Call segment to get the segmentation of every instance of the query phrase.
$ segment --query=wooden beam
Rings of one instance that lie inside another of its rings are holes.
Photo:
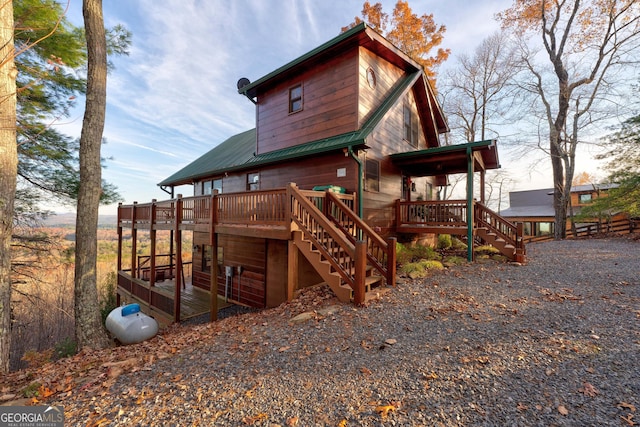
[[[298,282],[298,272],[299,252],[298,248],[295,244],[294,240],[289,240],[287,253],[288,259],[287,277],[286,300],[289,301],[293,300],[295,290]]]
[[[473,230],[474,226],[473,221],[473,190],[474,162],[473,153],[471,147],[467,147],[466,151],[467,163],[467,213],[467,257],[468,261],[473,261]]]
[[[211,270],[210,285],[210,321],[212,322],[217,320],[218,308],[218,285],[217,281],[218,273],[218,249],[216,229],[218,203],[217,190],[214,190],[214,194],[212,194],[211,203],[210,202],[211,207],[210,224],[209,230],[210,244],[212,248]]]

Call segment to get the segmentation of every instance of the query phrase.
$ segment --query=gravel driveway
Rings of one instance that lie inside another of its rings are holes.
[[[211,324],[178,327],[161,340],[189,340],[188,346],[135,372],[122,374],[100,389],[85,389],[51,403],[64,405],[68,425],[227,426],[630,426],[640,424],[640,336],[640,242],[627,239],[600,239],[529,244],[526,266],[488,262],[456,267],[422,280],[404,280],[367,307],[359,308],[338,303],[325,288],[308,291],[298,300],[272,310],[233,317]]]

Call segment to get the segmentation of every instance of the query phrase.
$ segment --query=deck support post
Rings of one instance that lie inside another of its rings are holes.
[[[137,217],[136,213],[137,207],[137,202],[134,200],[131,212],[131,234],[132,244],[130,258],[131,256],[131,278],[139,278],[137,274],[136,274],[138,269],[136,256],[137,252],[137,230],[135,226]]]
[[[362,305],[365,301],[365,280],[367,260],[367,246],[366,242],[362,240],[355,241],[355,261],[354,294],[353,301],[356,306]]]
[[[467,242],[468,246],[467,251],[467,260],[472,262],[474,253],[473,249],[474,237],[474,217],[473,194],[474,188],[473,184],[474,166],[474,159],[471,147],[467,147],[466,152],[467,161],[468,165],[467,172],[467,219],[466,217],[467,225]]]
[[[174,227],[176,250],[176,267],[175,282],[174,305],[174,322],[179,324],[180,320],[181,285],[182,287],[182,238],[180,225],[182,221],[182,208],[183,204],[182,195],[179,193],[175,206],[175,216],[174,214],[175,222]]]
[[[388,250],[387,248],[387,285],[395,287],[396,283],[395,279],[396,273],[396,265],[397,261],[396,256],[396,248],[397,238],[391,237],[387,239]]]
[[[298,276],[299,251],[293,240],[289,240],[288,243],[287,258],[288,256],[287,265],[288,265],[287,270],[286,298],[287,302],[293,300],[294,294],[295,289],[299,279]]]
[[[211,205],[209,233],[210,233],[210,243],[212,250],[210,288],[210,321],[212,322],[217,320],[218,310],[218,285],[217,281],[218,273],[218,245],[215,225],[217,221],[218,201],[217,195],[218,191],[214,189],[210,204]]]
[[[155,227],[157,216],[156,207],[157,209],[157,199],[152,199],[151,207],[150,224],[149,223],[150,231],[150,260],[149,283],[150,287],[155,286],[156,278],[156,231]],[[151,306],[151,292],[149,292],[149,303]]]

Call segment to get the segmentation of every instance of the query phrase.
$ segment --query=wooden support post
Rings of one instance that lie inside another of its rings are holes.
[[[130,253],[131,259],[131,275],[132,279],[137,277],[136,273],[137,271],[137,260],[136,256],[137,252],[137,240],[136,219],[137,202],[134,201],[131,212],[131,237],[132,241],[131,254]]]
[[[156,208],[157,210],[156,202],[158,201],[154,198],[151,205],[150,226],[150,270],[149,283],[150,287],[154,287],[156,280],[156,231],[155,227],[157,215]],[[149,292],[149,304],[151,304],[151,298],[152,292]]]
[[[520,222],[515,225],[517,225],[516,240],[516,246],[515,261],[521,263],[526,263],[526,253],[524,243],[524,223]]]
[[[287,258],[288,256],[287,265],[287,269],[286,300],[289,301],[293,300],[294,294],[295,289],[299,279],[298,276],[299,251],[293,240],[289,240],[288,243]]]
[[[474,162],[473,153],[471,147],[467,147],[466,151],[467,165],[468,166],[467,171],[467,213],[466,217],[467,225],[467,242],[468,246],[467,253],[467,261],[473,261],[474,255],[473,245],[474,243],[474,217],[473,194],[473,188]]]
[[[212,248],[211,265],[210,290],[210,321],[212,322],[217,320],[218,310],[218,285],[217,281],[218,273],[218,245],[217,241],[216,228],[218,205],[218,201],[217,190],[214,189],[211,200],[211,209],[209,233],[210,233],[210,244]]]
[[[181,296],[182,274],[182,239],[180,226],[182,221],[182,208],[183,204],[182,195],[179,194],[175,206],[175,227],[174,227],[176,251],[176,268],[175,281],[174,304],[174,322],[180,322],[180,308]]]
[[[359,240],[355,244],[355,270],[354,293],[354,304],[359,306],[365,302],[365,280],[367,260],[366,256],[367,246],[365,241]]]
[[[396,255],[396,248],[397,238],[391,237],[387,239],[388,248],[387,251],[387,285],[395,287],[396,283],[395,279],[396,275],[396,266],[397,262]]]

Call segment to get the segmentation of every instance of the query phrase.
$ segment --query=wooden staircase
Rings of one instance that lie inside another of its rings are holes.
[[[338,269],[332,261],[333,259],[337,259],[341,260],[341,264],[349,265],[353,264],[348,253],[337,247],[334,252],[330,257],[325,256],[323,248],[335,247],[330,236],[326,236],[323,243],[319,246],[313,239],[305,238],[305,234],[299,230],[293,232],[293,239],[296,246],[323,279],[331,288],[340,301],[345,302],[354,302],[354,289],[344,281]],[[369,265],[365,272],[365,302],[370,291],[384,284],[384,277],[372,274],[373,270]],[[348,274],[355,276],[355,268],[351,268]],[[355,247],[350,248],[355,252]]]
[[[289,188],[294,244],[327,283],[341,301],[362,304],[369,298],[372,289],[385,284],[395,287],[395,239],[386,242],[363,222],[352,210],[330,192],[326,192],[320,204],[315,197],[307,197],[304,193],[292,184]]]
[[[517,262],[525,262],[526,258],[526,254],[524,240],[524,232],[522,224],[513,224],[495,212],[480,203],[474,204],[474,235],[483,242],[491,245],[497,249],[508,258]]]

